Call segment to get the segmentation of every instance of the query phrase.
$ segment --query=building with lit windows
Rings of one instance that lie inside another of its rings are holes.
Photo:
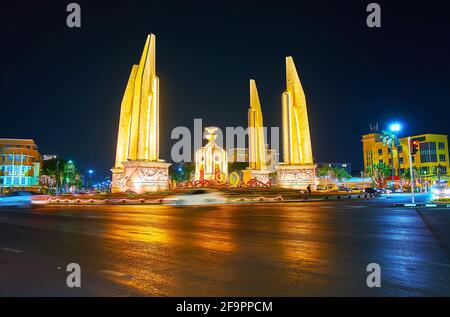
[[[15,189],[27,188],[37,186],[39,185],[39,179],[41,163],[41,158],[34,140],[30,139],[10,139],[0,138],[0,187],[4,188]]]
[[[412,156],[412,166],[420,172],[420,177],[432,184],[438,181],[449,181],[450,177],[448,139],[447,135],[435,134],[420,134],[422,135],[411,136],[411,141],[418,141],[418,150],[416,154]],[[364,161],[364,170],[366,174],[370,165],[384,163],[390,167],[393,163],[395,174],[394,179],[398,179],[408,170],[410,165],[408,147],[408,137],[398,138],[398,146],[393,146],[391,154],[391,147],[383,142],[381,134],[376,133],[373,133],[362,136]]]

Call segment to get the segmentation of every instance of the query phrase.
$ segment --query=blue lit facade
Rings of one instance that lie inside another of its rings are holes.
[[[17,189],[38,186],[40,173],[41,157],[37,149],[37,146],[33,140],[29,139],[0,139],[0,187],[5,188]]]

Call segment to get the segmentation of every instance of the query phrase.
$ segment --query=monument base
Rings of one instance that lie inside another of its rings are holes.
[[[265,170],[257,170],[245,169],[247,170],[242,170],[243,180],[245,184],[246,184],[252,180],[255,179],[260,182],[265,184],[269,184],[270,182],[270,178],[269,176],[270,172]]]
[[[303,165],[283,165],[281,164],[276,167],[277,171],[277,182],[278,186],[282,188],[299,189],[306,190],[308,186],[311,186],[311,189],[315,189],[316,183],[316,169],[317,165],[313,164]]]
[[[171,164],[163,162],[137,161],[128,161],[123,163],[124,168],[113,168],[112,171],[113,174],[111,188],[112,193],[118,193],[130,191],[140,194],[148,192],[164,191],[169,189],[169,174],[168,169]]]

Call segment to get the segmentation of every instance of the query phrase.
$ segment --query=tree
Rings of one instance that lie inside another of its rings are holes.
[[[383,144],[389,147],[391,156],[391,167],[392,172],[391,177],[392,175],[392,181],[394,181],[394,174],[395,176],[394,167],[394,160],[393,149],[395,141],[395,134],[391,132],[385,131],[383,129],[382,134],[382,138]]]
[[[389,166],[386,163],[382,162],[378,164],[374,163],[367,168],[369,176],[373,179],[374,183],[376,183],[378,187],[384,187],[385,182],[388,175],[390,174],[391,170]]]
[[[386,145],[390,148],[391,156],[391,171],[392,181],[394,182],[395,171],[394,162],[394,147],[396,147],[398,151],[399,142],[397,136],[394,132],[391,132],[383,130],[382,133],[382,140],[385,145]],[[397,164],[398,168],[397,173],[399,177],[400,185],[401,187],[402,185],[400,171],[400,157],[399,153],[397,153]]]
[[[334,176],[334,177],[340,181],[350,179],[352,176],[343,168],[332,168]]]
[[[333,177],[333,172],[331,166],[326,165],[319,168],[318,169],[317,173],[319,177],[325,177],[326,183],[326,187],[328,187],[328,183],[329,179]]]
[[[66,190],[70,191],[74,189],[81,188],[82,185],[80,173],[77,168],[73,162],[69,160],[65,165],[64,163],[63,172],[63,183],[66,187]]]
[[[329,166],[328,165],[318,168],[318,176],[323,177],[328,177],[332,176],[332,168]]]
[[[328,180],[331,178],[335,179],[340,182],[344,180],[350,179],[352,177],[345,169],[337,167],[332,167],[328,165],[319,168],[317,172],[318,176],[321,177],[325,177],[327,181],[327,185],[328,184]]]
[[[190,163],[180,162],[182,163],[172,165],[169,172],[171,179],[177,182],[178,183],[189,181],[191,179],[195,172],[195,163]]]
[[[230,173],[234,172],[238,172],[238,173],[244,170],[248,167],[249,167],[249,163],[247,162],[236,162],[238,161],[234,162],[228,163],[228,172]]]
[[[46,176],[54,178],[57,189],[62,187],[63,182],[64,178],[64,168],[65,164],[67,164],[66,160],[65,160],[61,158],[54,158],[56,159],[44,160],[43,162],[41,175]]]
[[[407,168],[403,174],[402,173],[402,178],[410,180],[411,179],[411,175],[409,167],[408,170]],[[420,171],[418,167],[417,166],[413,166],[413,174],[416,179],[420,176]]]

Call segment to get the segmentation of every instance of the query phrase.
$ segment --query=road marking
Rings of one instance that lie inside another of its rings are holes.
[[[424,264],[436,265],[439,266],[450,267],[450,264],[441,263],[435,262],[424,262]]]
[[[115,271],[111,270],[101,270],[100,273],[111,276],[126,279],[132,279],[135,278],[131,275]]]
[[[327,209],[355,209],[362,208],[366,208],[369,206],[362,206],[356,205],[358,206],[353,205],[347,206],[334,205],[332,206],[321,206],[318,208]]]
[[[12,248],[2,248],[1,250],[5,251],[6,252],[19,253],[23,253],[23,251],[21,250],[16,249]]]

